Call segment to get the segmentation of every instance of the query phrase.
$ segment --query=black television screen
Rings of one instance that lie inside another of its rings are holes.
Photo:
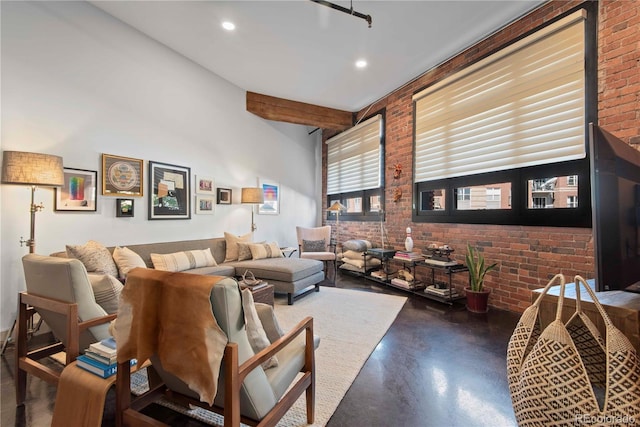
[[[589,124],[589,140],[590,148],[592,221],[594,241],[595,269],[595,283],[597,291],[618,290],[626,290],[640,292],[640,251],[638,226],[640,222],[640,152],[596,125]]]

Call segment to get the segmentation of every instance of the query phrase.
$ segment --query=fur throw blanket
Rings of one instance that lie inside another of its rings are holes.
[[[222,277],[167,272],[150,269],[137,268],[129,272],[126,283],[122,291],[119,312],[115,323],[114,336],[117,343],[117,358],[119,363],[135,357],[141,363],[156,353],[164,369],[186,383],[190,389],[199,394],[201,401],[212,405],[217,389],[220,366],[227,338],[214,318],[210,301],[210,295],[213,287]]]

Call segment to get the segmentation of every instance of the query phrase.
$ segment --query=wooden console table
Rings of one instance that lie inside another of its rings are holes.
[[[640,351],[640,294],[622,291],[596,292],[597,299],[601,303],[612,322],[630,341],[636,350]],[[543,328],[555,319],[557,303],[560,287],[559,285],[550,288],[540,305],[539,317]],[[605,331],[604,323],[589,294],[583,288],[580,293],[583,310],[594,323],[603,336]],[[562,319],[566,322],[575,311],[576,303],[575,283],[566,283],[565,296],[563,306]],[[539,297],[542,289],[532,291],[532,303]]]

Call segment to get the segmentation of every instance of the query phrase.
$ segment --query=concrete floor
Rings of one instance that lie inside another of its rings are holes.
[[[327,425],[331,427],[354,426],[516,426],[506,376],[506,347],[519,315],[497,310],[480,315],[467,312],[462,305],[447,306],[418,296],[411,296],[390,328],[364,366]],[[16,409],[13,382],[14,363],[13,347],[9,347],[1,360],[1,426],[49,426],[55,399],[55,387],[29,376],[27,402],[24,407]],[[403,292],[364,279],[339,274],[334,286],[364,291],[407,295]],[[205,426],[199,422],[176,413],[158,405],[151,405],[146,413],[173,426]],[[112,392],[107,401],[103,426],[114,426],[114,397]],[[333,286],[329,280],[324,285]]]

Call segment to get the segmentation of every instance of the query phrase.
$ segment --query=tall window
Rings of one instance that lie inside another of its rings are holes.
[[[413,220],[429,221],[431,216],[442,222],[458,222],[457,211],[469,210],[460,193],[461,187],[487,187],[485,209],[475,209],[461,214],[465,221],[478,222],[526,223],[540,213],[527,211],[527,179],[550,169],[564,169],[577,179],[579,175],[588,176],[586,133],[588,118],[593,110],[587,110],[590,85],[594,78],[587,76],[587,8],[579,10],[548,25],[414,95],[414,181],[417,194],[442,187],[451,192],[457,191],[457,204],[442,215],[422,211],[417,203]],[[506,202],[502,207],[499,191],[486,185],[499,177],[501,182],[510,182],[513,199],[519,204],[513,206]],[[553,200],[536,196],[533,208],[554,208]],[[581,210],[575,213],[588,222],[589,213]],[[487,210],[505,210],[503,215],[488,214]],[[588,187],[583,189],[583,197],[588,197]],[[588,47],[596,46],[594,37]],[[595,28],[595,16],[589,23]],[[546,185],[537,179],[535,185]]]
[[[369,216],[375,216],[377,220],[383,204],[383,121],[382,115],[379,114],[326,141],[328,145],[327,154],[327,202],[338,200],[347,207],[347,211],[341,215],[341,219],[367,220]]]

